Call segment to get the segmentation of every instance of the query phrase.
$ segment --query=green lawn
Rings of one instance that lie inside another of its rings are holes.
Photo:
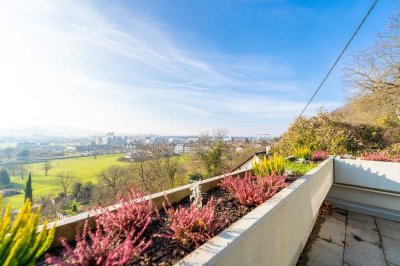
[[[60,159],[51,161],[52,169],[48,171],[48,176],[45,176],[42,168],[44,163],[35,163],[27,164],[26,167],[28,171],[32,172],[32,177],[33,195],[35,196],[52,194],[57,196],[61,191],[61,190],[57,183],[56,175],[60,172],[66,171],[71,172],[76,176],[76,181],[83,183],[90,181],[97,184],[96,176],[100,171],[112,165],[117,164],[123,165],[127,163],[116,161],[120,157],[124,155],[120,154],[114,154],[112,155],[105,155],[97,156],[97,160],[92,157],[85,157],[69,159]],[[11,181],[10,188],[20,189],[22,192],[21,194],[5,198],[5,202],[10,202],[13,208],[18,208],[23,202],[24,195],[23,192],[26,183],[27,175],[25,174],[23,181],[20,176],[12,176]]]

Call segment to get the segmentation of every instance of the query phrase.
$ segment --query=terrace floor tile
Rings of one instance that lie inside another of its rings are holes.
[[[318,225],[314,227],[312,235],[313,236],[303,253],[298,265],[336,265],[359,266],[366,266],[370,265],[377,266],[383,265],[400,266],[400,223],[376,218],[372,216],[351,212],[346,217],[346,212],[339,210],[335,210],[333,215],[321,220]],[[345,245],[342,241],[345,240]]]
[[[398,222],[381,219],[377,218],[377,224],[382,236],[384,236],[394,238],[400,240],[400,223]]]

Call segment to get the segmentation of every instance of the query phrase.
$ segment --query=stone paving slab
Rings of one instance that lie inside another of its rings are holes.
[[[381,219],[377,218],[377,224],[379,228],[381,235],[384,236],[395,238],[400,240],[400,223],[398,222]]]
[[[334,219],[341,222],[346,223],[347,217],[347,211],[341,210],[337,210],[333,212],[332,216],[329,217],[333,219]]]
[[[359,237],[363,240],[374,243],[379,244],[380,240],[378,232],[376,225],[371,223],[363,222],[356,220],[348,219],[348,222],[346,230],[346,235],[355,238]]]
[[[349,211],[348,214],[348,219],[351,219],[359,221],[364,222],[375,224],[375,220],[373,216],[366,215]]]
[[[388,237],[382,237],[383,246],[387,262],[396,265],[400,265],[400,240]]]
[[[343,246],[338,245],[332,242],[328,242],[324,240],[320,239],[316,239],[312,245],[311,249],[308,254],[309,259],[307,263],[308,266],[342,266]]]
[[[370,216],[352,212],[348,212],[348,217],[345,211],[335,210],[332,216],[328,216],[324,222],[320,224],[317,238],[315,239],[306,255],[308,259],[306,266],[317,265],[334,265],[357,266],[382,266],[386,265],[393,266],[400,266],[400,223],[381,219]],[[345,239],[347,245],[343,245],[342,239]]]
[[[346,223],[342,221],[338,220],[331,216],[332,217],[328,217],[321,228],[319,233],[319,237],[322,239],[329,240],[339,245],[344,245],[343,242],[345,239],[345,231]]]
[[[386,264],[383,249],[377,245],[366,241],[356,241],[353,237],[346,235],[346,244],[344,252],[344,256],[343,260],[347,263],[354,266],[385,266]]]

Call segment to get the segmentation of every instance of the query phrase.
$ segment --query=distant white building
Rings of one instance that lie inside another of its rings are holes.
[[[184,144],[176,144],[174,147],[174,153],[177,154],[182,154],[184,151]]]
[[[198,145],[193,143],[186,143],[184,144],[176,144],[174,147],[174,153],[177,154],[181,154],[185,153],[187,154],[191,154],[197,151],[198,147]]]
[[[199,146],[193,143],[186,143],[185,145],[184,143],[183,150],[184,148],[184,153],[191,154],[197,151],[198,147]]]
[[[67,152],[76,152],[76,150],[77,150],[75,146],[67,146],[64,151]]]
[[[235,151],[237,152],[241,152],[245,149],[241,146],[239,146],[235,148]]]

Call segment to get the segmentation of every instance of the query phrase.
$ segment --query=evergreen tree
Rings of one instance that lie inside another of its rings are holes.
[[[33,202],[32,184],[31,174],[30,172],[28,178],[26,185],[25,192],[25,200],[28,199],[32,202]]]

